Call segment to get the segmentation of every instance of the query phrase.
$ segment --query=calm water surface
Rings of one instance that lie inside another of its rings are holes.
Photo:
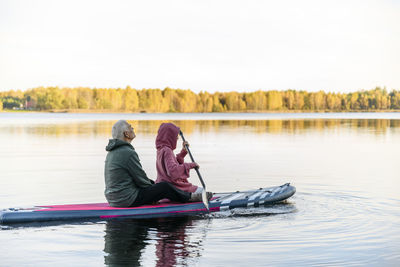
[[[0,113],[0,208],[46,204],[105,202],[103,173],[106,145],[114,122],[121,118],[129,120],[135,127],[138,136],[133,143],[150,178],[155,178],[155,152],[154,141],[158,127],[162,121],[171,121],[179,125],[186,134],[209,190],[216,192],[235,191],[282,184],[290,181],[298,191],[287,203],[259,208],[234,210],[205,216],[146,220],[115,220],[86,223],[40,224],[0,226],[0,266],[118,266],[321,266],[400,266],[400,185],[399,162],[400,140],[400,113],[260,114],[92,114]],[[196,174],[192,173],[191,182],[199,184]]]

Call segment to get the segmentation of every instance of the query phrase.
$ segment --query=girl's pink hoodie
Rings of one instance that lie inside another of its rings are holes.
[[[177,138],[180,131],[180,128],[171,123],[162,123],[158,131],[158,134],[156,139],[157,157],[156,165],[157,173],[157,178],[156,183],[163,182],[163,181],[171,183],[176,187],[187,192],[195,192],[198,187],[188,182],[189,173],[190,169],[197,166],[193,163],[184,163],[184,158],[187,153],[184,149],[178,154],[175,156],[173,152],[177,144]]]

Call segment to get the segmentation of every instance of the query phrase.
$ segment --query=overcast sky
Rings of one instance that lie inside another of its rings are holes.
[[[281,90],[292,89],[312,91],[318,90],[347,92],[384,86],[388,89],[400,89],[400,0],[337,0],[333,1],[313,0],[258,0],[200,0],[196,1],[186,0],[177,1],[159,0],[124,1],[18,0],[0,0],[0,90],[25,89],[41,86],[123,88],[129,85],[133,88],[175,88],[210,91],[230,91]]]

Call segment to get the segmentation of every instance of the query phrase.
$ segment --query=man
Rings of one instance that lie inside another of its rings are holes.
[[[131,143],[136,136],[132,127],[126,120],[120,120],[113,125],[112,132],[113,139],[110,139],[106,149],[108,152],[105,163],[105,196],[110,206],[117,207],[126,207],[143,205],[152,203],[162,199],[167,198],[173,201],[183,202],[194,201],[201,201],[201,194],[194,194],[183,191],[166,182],[156,184],[151,180],[147,176],[141,165],[139,158]]]

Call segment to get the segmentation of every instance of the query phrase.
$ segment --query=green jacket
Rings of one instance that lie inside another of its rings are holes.
[[[131,206],[137,197],[139,188],[145,188],[152,185],[154,182],[148,178],[142,167],[138,156],[132,145],[130,143],[116,139],[110,139],[106,149],[108,152],[105,163],[105,169],[104,173],[105,179],[105,196],[110,206],[117,207],[126,207]]]

